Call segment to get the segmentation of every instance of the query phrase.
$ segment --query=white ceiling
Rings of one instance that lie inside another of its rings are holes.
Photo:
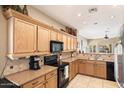
[[[83,36],[88,39],[90,39],[103,38],[105,34],[105,31],[109,31],[108,34],[109,38],[116,37],[119,35],[119,31],[121,26],[124,22],[124,6],[120,6],[104,5],[36,5],[32,7],[34,7],[40,10],[57,21],[58,21],[63,24],[69,26],[77,28],[79,30],[79,34]],[[98,9],[97,13],[91,14],[88,12],[89,8],[94,8],[94,7]],[[94,25],[95,22],[99,23],[96,25]],[[114,16],[113,20],[112,18],[111,20],[111,16]],[[82,16],[78,16],[79,13]]]

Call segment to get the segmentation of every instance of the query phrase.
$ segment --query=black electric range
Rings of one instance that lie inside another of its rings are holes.
[[[44,59],[44,64],[46,65],[55,66],[53,67],[58,67],[57,73],[58,71],[57,75],[58,73],[58,88],[63,88],[67,86],[69,82],[69,64],[67,63],[61,63],[61,64],[56,60],[58,60],[58,56],[56,55],[53,55],[49,56],[45,56]]]

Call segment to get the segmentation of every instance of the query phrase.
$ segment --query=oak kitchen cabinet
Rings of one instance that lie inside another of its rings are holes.
[[[59,32],[58,33],[58,41],[64,42],[63,41],[63,34]]]
[[[78,72],[78,61],[77,60],[72,62],[69,64],[69,77],[70,75],[69,80],[71,80],[75,77]]]
[[[75,49],[74,48],[74,41],[72,36],[71,38],[71,50]]]
[[[71,48],[71,40],[70,36],[67,36],[67,49],[70,50]]]
[[[73,43],[74,41],[73,46],[74,46],[73,49],[76,50],[77,48],[77,39],[75,38],[73,38]]]
[[[46,81],[46,88],[57,88],[57,75],[56,75],[52,77]]]
[[[64,51],[68,50],[67,49],[67,35],[63,34],[63,39],[64,47]]]
[[[86,66],[85,70],[87,75],[92,75],[93,77],[94,73],[94,61],[86,61]]]
[[[9,26],[8,31],[9,29],[8,34],[8,52],[9,56],[11,54],[16,54],[14,55],[18,54],[21,54],[32,53],[36,52],[36,34],[37,28],[36,28],[37,26],[36,25],[25,21],[17,18],[13,18],[13,17],[9,19],[8,22],[8,28]]]
[[[24,15],[18,12],[11,9],[8,9],[7,11],[3,13],[6,18],[7,18],[8,22],[8,57],[11,59],[22,57],[24,57],[32,55],[36,55],[45,54],[49,53],[49,42],[50,40],[54,40],[63,41],[64,43],[64,51],[69,51],[67,50],[75,49],[76,51],[77,42],[75,37],[68,34],[64,32],[61,32],[58,30],[53,29],[52,27],[41,22],[37,20],[32,18],[32,17]]]
[[[50,30],[42,27],[38,26],[38,52],[46,53],[50,52]]]
[[[96,62],[95,67],[95,76],[102,78],[105,78],[106,80],[106,62]]]
[[[57,88],[57,81],[58,83],[57,78],[57,70],[55,70],[51,72],[38,78],[31,81],[21,86],[24,88]]]
[[[106,79],[106,62],[98,61],[82,60],[80,60],[78,66],[79,64],[79,73],[82,74],[94,76]]]
[[[51,30],[50,33],[50,40],[58,40],[58,35],[57,31]]]
[[[79,62],[78,66],[79,64],[78,68],[79,74],[86,74],[86,69],[85,71],[86,65],[85,66],[86,62],[83,60],[79,60]]]

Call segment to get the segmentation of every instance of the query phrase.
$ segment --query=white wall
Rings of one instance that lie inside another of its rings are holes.
[[[89,40],[88,46],[92,46],[96,45],[96,52],[100,52],[98,50],[98,46],[101,45],[105,45],[109,47],[109,44],[113,45],[112,46],[112,52],[113,54],[115,45],[119,40],[119,38],[112,38],[110,39],[106,39],[108,40],[102,39],[97,39]]]
[[[87,50],[87,47],[88,43],[87,39],[80,35],[78,35],[78,50],[84,51],[86,54]],[[81,44],[81,39],[83,42],[83,47]]]
[[[65,29],[65,26],[64,26],[58,22],[54,20],[50,17],[44,14],[44,13],[37,9],[31,6],[26,7],[28,8],[28,12],[31,17],[36,19],[42,22],[51,26],[54,26],[56,28],[61,29],[59,28]]]

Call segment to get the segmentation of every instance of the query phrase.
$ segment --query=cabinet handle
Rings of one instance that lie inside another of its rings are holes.
[[[34,85],[38,83],[40,81],[37,81],[33,83],[31,84]]]

